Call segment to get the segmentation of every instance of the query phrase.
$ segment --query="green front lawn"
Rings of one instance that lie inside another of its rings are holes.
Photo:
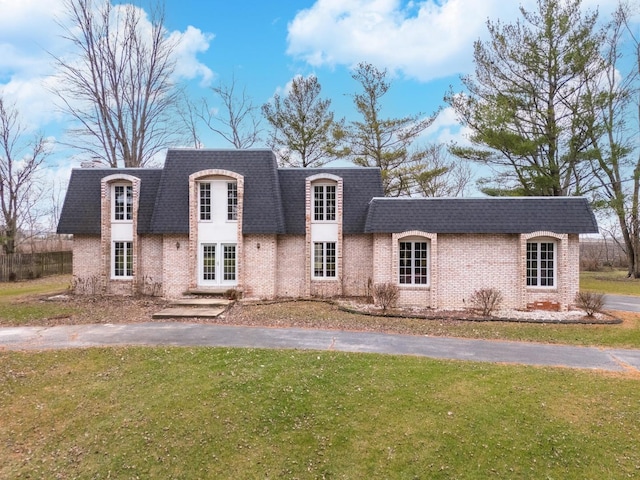
[[[581,272],[580,277],[580,286],[581,290],[592,291],[612,294],[627,295],[635,295],[640,296],[640,279],[628,278],[626,270],[609,270],[601,272]]]
[[[10,282],[0,282],[0,325],[17,325],[28,324],[33,321],[37,320],[67,317],[73,314],[75,310],[69,306],[62,303],[44,301],[43,297],[60,293],[66,293],[70,284],[71,275],[58,275],[30,281]]]
[[[31,353],[0,353],[0,478],[158,478],[203,479],[328,478],[453,479],[517,478],[598,479],[634,478],[640,474],[640,381],[637,377],[562,369],[506,366],[366,354],[202,348],[113,348]]]

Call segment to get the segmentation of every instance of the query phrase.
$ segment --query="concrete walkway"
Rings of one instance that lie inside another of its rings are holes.
[[[126,345],[208,346],[316,350],[424,356],[432,358],[529,365],[551,366],[612,371],[631,371],[640,372],[640,350],[569,346],[519,342],[460,339],[448,337],[413,336],[376,333],[286,328],[268,328],[194,324],[169,322],[165,323],[150,322],[133,324],[67,325],[51,327],[14,327],[0,328],[0,351],[13,350],[38,350]]]

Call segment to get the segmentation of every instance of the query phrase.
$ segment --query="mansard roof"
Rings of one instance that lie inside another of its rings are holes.
[[[285,233],[284,218],[275,155],[269,150],[219,150],[173,149],[168,151],[158,191],[152,222],[152,233],[169,234],[181,234],[189,232],[189,176],[197,172],[212,169],[231,171],[244,176],[244,193],[243,234],[278,234]]]
[[[597,223],[586,199],[578,197],[438,198],[384,198],[380,170],[376,168],[278,168],[275,156],[270,150],[215,150],[171,149],[167,154],[164,167],[157,169],[101,169],[87,168],[73,169],[58,226],[58,233],[100,235],[101,179],[116,174],[134,176],[141,180],[137,229],[139,234],[189,234],[189,175],[207,170],[223,170],[242,175],[244,180],[243,234],[305,234],[305,180],[315,176],[340,177],[343,182],[343,232],[347,234],[368,233],[396,233],[413,230],[435,233],[525,233],[539,231],[574,234],[597,233]]]
[[[349,167],[345,168],[317,168],[313,169],[305,168],[285,168],[278,171],[280,181],[286,226],[286,233],[291,234],[305,234],[305,188],[306,178],[318,175],[333,175],[341,178],[343,182],[343,233],[348,234],[363,233],[367,215],[368,206],[371,198],[382,195],[383,191],[380,170],[376,168],[368,168]]]
[[[373,198],[369,207],[365,229],[366,233],[397,233],[414,230],[436,233],[477,233],[488,234],[529,233],[539,231],[547,231],[563,234],[598,233],[598,229],[596,220],[586,198],[580,197],[492,197],[490,198]]]
[[[84,168],[72,170],[66,195],[60,215],[57,232],[81,235],[101,235],[101,180],[105,177],[120,174],[136,177],[141,179],[138,220],[138,234],[151,233],[151,220],[162,171],[161,169],[132,168],[128,169],[96,168]]]
[[[189,230],[189,175],[206,170],[226,170],[242,175],[244,180],[243,234],[305,234],[305,178],[317,175],[334,175],[343,179],[344,191],[343,229],[345,233],[363,233],[369,200],[373,197],[382,195],[381,175],[378,169],[360,168],[278,169],[274,154],[269,150],[214,150],[170,149],[167,154],[164,167],[160,169],[73,169],[58,228],[59,233],[100,235],[100,183],[102,178],[116,174],[127,174],[141,179],[141,187],[138,220],[138,234],[187,234]]]

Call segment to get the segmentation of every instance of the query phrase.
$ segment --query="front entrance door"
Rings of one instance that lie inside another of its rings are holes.
[[[232,286],[237,284],[237,277],[236,244],[228,243],[203,243],[200,248],[199,255],[199,279],[198,284],[202,286],[218,286],[227,285]]]

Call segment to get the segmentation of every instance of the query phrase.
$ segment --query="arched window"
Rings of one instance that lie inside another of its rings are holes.
[[[423,237],[405,237],[398,240],[398,282],[402,285],[429,285],[429,256],[430,244],[429,240]]]
[[[557,260],[557,243],[553,238],[541,237],[528,240],[526,250],[526,285],[530,287],[547,288],[556,286]]]

